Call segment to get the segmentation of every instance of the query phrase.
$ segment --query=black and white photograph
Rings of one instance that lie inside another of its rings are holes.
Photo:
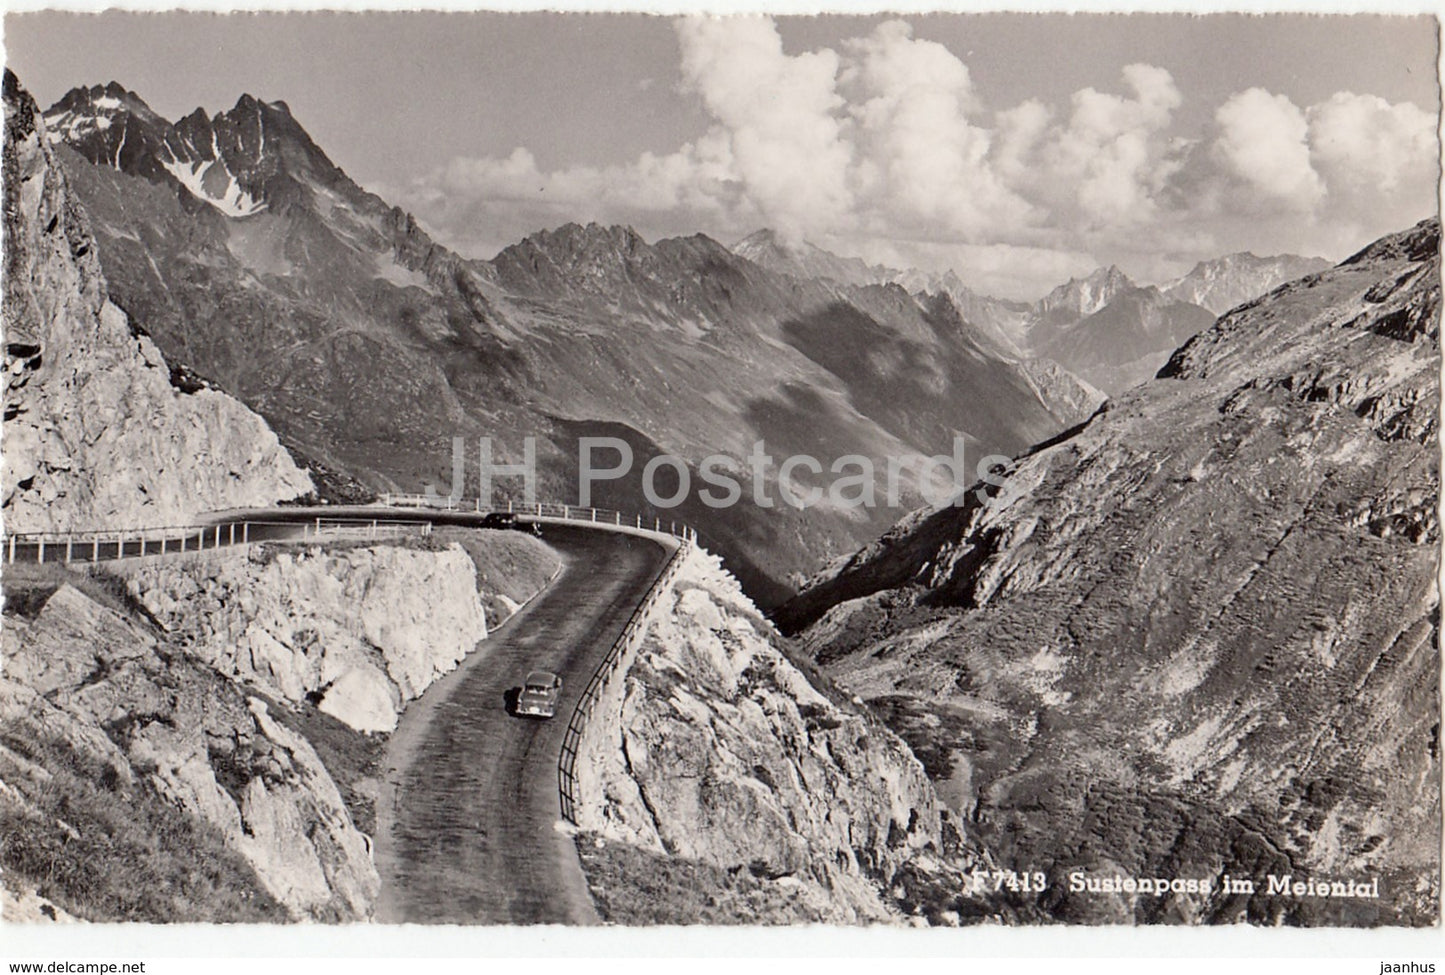
[[[1433,12],[1037,13],[957,9],[917,13],[18,10],[4,14],[3,641],[0,651],[0,918],[17,938],[68,925],[281,931],[620,928],[890,930],[966,952],[970,936],[1011,929],[1436,930],[1441,923],[1439,22]]]

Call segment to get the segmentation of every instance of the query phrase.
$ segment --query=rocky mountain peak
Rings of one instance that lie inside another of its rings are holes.
[[[1440,261],[1441,225],[1439,217],[1431,217],[1423,220],[1407,230],[1381,238],[1340,263],[1346,265],[1372,262],[1403,260],[1418,262]]]
[[[141,174],[151,178],[161,170],[155,160],[156,151],[164,142],[169,122],[157,114],[137,95],[114,81],[107,84],[73,88],[44,114],[49,141],[53,144],[64,142],[94,163]]]
[[[200,511],[268,503],[308,493],[313,487],[260,418],[218,390],[180,388],[159,349],[109,298],[88,216],[77,201],[30,95],[8,71],[5,80],[5,199],[6,465],[2,484],[5,522],[15,530],[183,524]],[[101,89],[95,99],[115,98]]]
[[[139,97],[115,81],[106,85],[73,89],[45,114],[53,143],[63,141],[93,163],[102,164],[181,190],[230,218],[248,217],[274,206],[305,202],[307,184],[334,185],[341,173],[292,116],[285,102],[266,102],[244,93],[231,110],[212,115],[200,106],[173,124],[157,114]]]
[[[1287,281],[1328,268],[1331,263],[1323,259],[1288,254],[1264,257],[1245,251],[1199,262],[1184,276],[1161,286],[1163,292],[1174,299],[1199,305],[1218,315],[1267,292]]]
[[[781,243],[777,232],[770,228],[761,228],[736,243],[732,248],[734,252],[744,256],[750,251],[760,250],[763,248],[780,247]]]
[[[1083,278],[1072,278],[1066,283],[1055,288],[1039,302],[1037,308],[1040,315],[1066,314],[1081,317],[1094,314],[1123,292],[1137,286],[1116,264],[1100,268]]]

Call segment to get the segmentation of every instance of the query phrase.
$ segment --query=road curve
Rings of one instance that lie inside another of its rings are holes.
[[[375,919],[384,922],[483,924],[594,923],[598,920],[570,837],[556,828],[560,817],[556,766],[566,722],[592,673],[667,562],[668,548],[652,538],[565,524],[547,524],[545,539],[564,557],[564,567],[552,585],[490,635],[456,670],[437,682],[405,710],[385,752],[386,779],[377,808],[376,864],[383,883]],[[560,673],[565,683],[557,718],[546,722],[509,716],[504,698],[532,668]]]

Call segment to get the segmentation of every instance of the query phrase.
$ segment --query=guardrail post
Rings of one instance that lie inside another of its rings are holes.
[[[99,562],[99,537],[95,536],[93,539],[92,550],[92,555],[91,562]]]
[[[163,532],[160,541],[160,553],[165,555],[166,551],[166,545],[167,541],[166,537]]]
[[[235,544],[235,524],[233,521],[229,526],[229,544],[234,547]]]
[[[509,499],[507,502],[507,511],[512,514],[513,511],[513,501]]]
[[[243,523],[243,544],[249,544],[249,521]]]
[[[8,540],[8,561],[14,562],[15,558],[16,540],[14,534],[11,534]]]
[[[69,564],[72,560],[72,539],[67,535],[65,551],[65,557],[64,561]]]
[[[37,543],[37,563],[44,563],[44,554],[45,544],[43,539],[39,539]]]
[[[180,536],[180,550],[183,554],[186,550],[186,546],[187,540],[186,533],[182,532]]]

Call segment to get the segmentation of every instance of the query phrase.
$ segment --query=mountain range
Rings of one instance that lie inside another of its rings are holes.
[[[1262,258],[1246,251],[1198,263],[1186,276],[1158,286],[1140,286],[1115,266],[1103,267],[1084,277],[1069,280],[1034,303],[998,299],[969,289],[952,270],[940,273],[896,269],[840,257],[806,241],[787,241],[771,230],[760,230],[734,245],[733,251],[773,270],[800,278],[825,278],[856,285],[896,283],[912,293],[946,294],[968,322],[985,335],[1002,355],[1053,361],[1111,396],[1153,375],[1173,350],[1231,308],[1257,298],[1285,282],[1330,267],[1325,259],[1283,255]]]
[[[575,499],[580,437],[614,436],[629,444],[637,461],[629,477],[599,485],[594,504],[636,510],[644,462],[663,453],[684,459],[695,483],[701,460],[715,453],[743,462],[757,440],[775,457],[806,453],[828,463],[849,453],[871,458],[882,494],[887,457],[946,454],[961,435],[975,458],[1015,453],[1086,418],[1109,393],[1153,372],[1176,345],[1212,321],[1210,313],[1110,272],[1066,285],[1035,305],[1001,301],[968,290],[957,278],[880,268],[760,232],[731,250],[703,235],[648,242],[629,228],[570,225],[533,234],[486,261],[466,259],[432,240],[411,216],[358,186],[317,146],[284,103],[242,96],[228,112],[195,111],[172,124],[118,83],[71,90],[44,114],[49,137],[92,221],[111,298],[178,365],[234,395],[265,417],[328,498],[355,499],[382,490],[448,489],[452,438],[492,437],[498,462],[515,462],[535,437],[540,497]],[[676,508],[645,507],[642,514],[696,523],[766,606],[787,597],[795,579],[885,530],[905,509],[710,508],[693,492]],[[1189,280],[1215,295],[1233,287],[1226,260]],[[919,503],[918,484],[909,477],[904,507]],[[502,481],[502,488],[518,498],[522,484]]]
[[[109,299],[89,221],[74,199],[46,138],[37,108],[12,73],[5,73],[5,133],[4,182],[6,223],[4,293],[5,365],[3,499],[4,522],[10,532],[154,527],[189,523],[204,510],[272,504],[312,493],[313,483],[295,464],[262,419],[231,397],[186,375]]]
[[[1008,455],[1079,420],[1097,406],[1098,394],[1050,364],[1026,364],[997,352],[945,296],[915,296],[895,285],[857,285],[778,274],[701,235],[649,243],[628,228],[572,225],[534,234],[487,261],[467,260],[434,242],[410,216],[360,188],[314,143],[284,104],[243,97],[229,111],[168,122],[122,86],[74,89],[44,114],[51,139],[94,226],[110,294],[170,357],[260,411],[331,497],[345,498],[385,489],[417,490],[449,479],[452,437],[493,437],[499,461],[519,460],[525,437],[536,437],[541,497],[575,500],[578,437],[613,435],[632,445],[638,469],[655,454],[673,454],[693,465],[715,452],[743,459],[760,439],[775,458],[805,452],[823,460],[860,453],[878,460],[880,491],[885,457],[950,452],[955,434],[965,437],[974,456]],[[816,555],[846,552],[888,526],[900,510],[710,509],[693,495],[679,508],[641,513],[697,523],[765,602],[786,594],[789,575],[814,568]],[[641,493],[636,469],[630,479],[602,485],[594,503],[636,510]]]

